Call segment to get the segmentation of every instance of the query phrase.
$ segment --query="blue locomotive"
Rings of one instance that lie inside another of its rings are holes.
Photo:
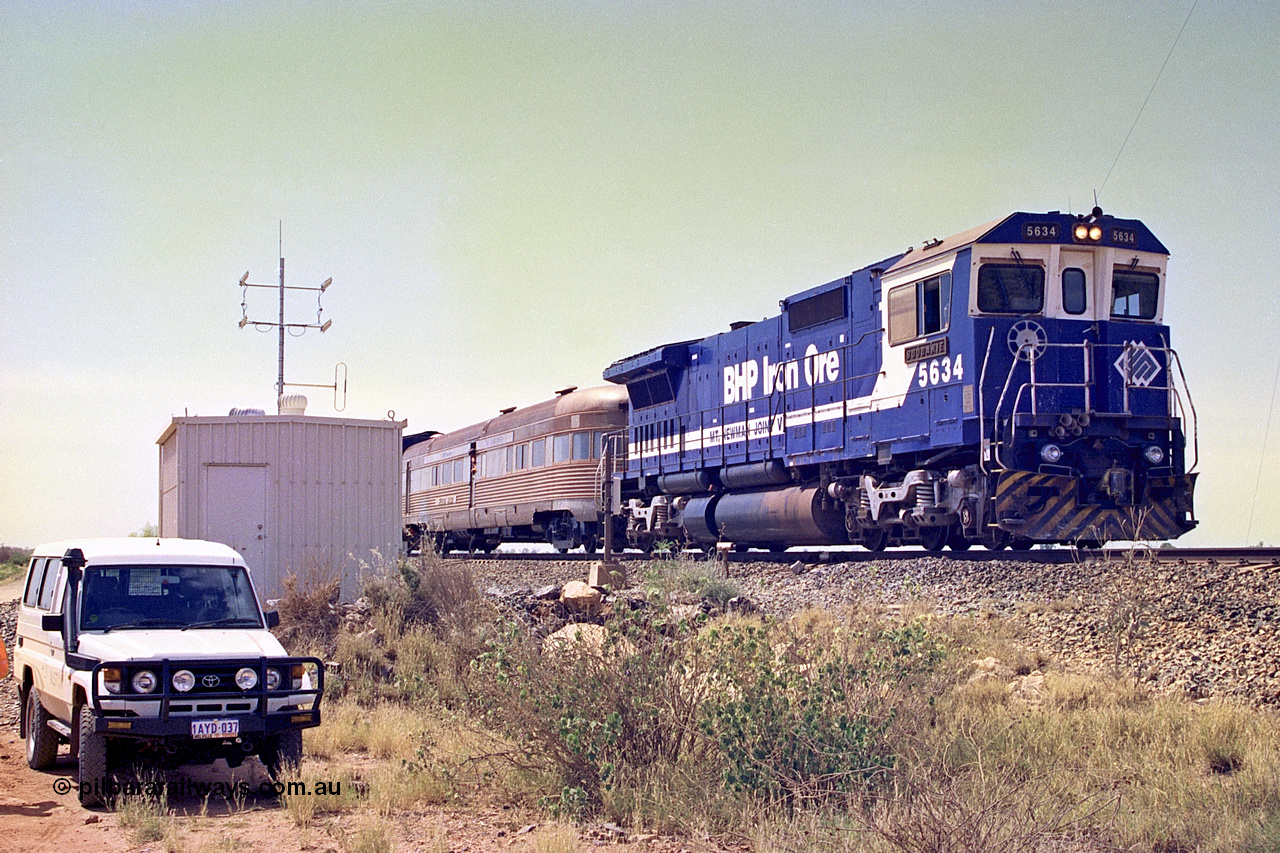
[[[780,301],[781,314],[705,338],[661,346],[611,364],[603,378],[627,387],[629,398],[625,466],[614,476],[630,545],[645,548],[662,539],[780,550],[793,545],[860,544],[872,550],[915,543],[931,550],[1017,545],[1172,539],[1194,527],[1195,418],[1186,384],[1163,317],[1168,251],[1141,221],[1111,217],[1095,207],[1089,215],[1021,213],[901,253]]]

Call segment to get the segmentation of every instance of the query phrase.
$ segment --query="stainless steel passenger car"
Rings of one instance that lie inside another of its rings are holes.
[[[615,386],[584,390],[564,389],[553,399],[521,409],[506,409],[496,418],[445,434],[427,432],[405,438],[404,454],[405,477],[404,537],[410,551],[429,546],[441,551],[456,549],[491,551],[502,542],[548,542],[562,552],[580,546],[593,553],[602,539],[604,519],[599,504],[604,478],[600,462],[606,435],[625,430],[628,405],[627,389]]]

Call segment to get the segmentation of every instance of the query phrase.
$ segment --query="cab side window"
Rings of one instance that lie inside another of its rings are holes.
[[[922,281],[893,288],[888,295],[888,336],[891,345],[944,331],[949,327],[951,274],[947,272]]]

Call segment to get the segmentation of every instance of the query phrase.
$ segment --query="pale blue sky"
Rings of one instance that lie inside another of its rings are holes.
[[[1018,210],[1087,210],[1096,190],[1106,211],[1144,220],[1172,251],[1167,315],[1200,416],[1200,528],[1184,544],[1244,544],[1252,506],[1252,541],[1280,542],[1280,413],[1262,459],[1264,428],[1280,351],[1276,270],[1280,265],[1280,10],[1273,2],[1200,2],[1170,56],[1192,2],[663,3],[659,2],[397,3],[173,2],[58,3],[11,0],[0,7],[0,480],[0,542],[29,545],[62,536],[125,534],[157,519],[157,438],[174,414],[222,415],[237,405],[274,409],[276,336],[240,329],[240,275],[275,282],[281,221],[289,285],[335,279],[323,302],[334,328],[288,341],[287,380],[327,383],[338,360],[349,365],[347,416],[408,418],[410,431],[456,428],[571,385],[594,386],[609,362],[663,342],[705,335],[776,312],[778,299],[933,237],[945,236]],[[250,316],[273,316],[273,294],[250,291]],[[299,295],[288,320],[314,321],[314,297]],[[1116,157],[1167,55],[1170,59],[1118,162]],[[333,414],[329,395],[312,389],[310,414]]]

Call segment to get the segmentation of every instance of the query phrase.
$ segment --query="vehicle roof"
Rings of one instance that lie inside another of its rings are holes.
[[[244,565],[243,559],[236,551],[225,544],[200,540],[168,538],[117,537],[66,540],[42,544],[33,550],[33,557],[62,557],[69,548],[80,548],[88,565],[135,564],[172,564],[179,563],[209,565]]]

